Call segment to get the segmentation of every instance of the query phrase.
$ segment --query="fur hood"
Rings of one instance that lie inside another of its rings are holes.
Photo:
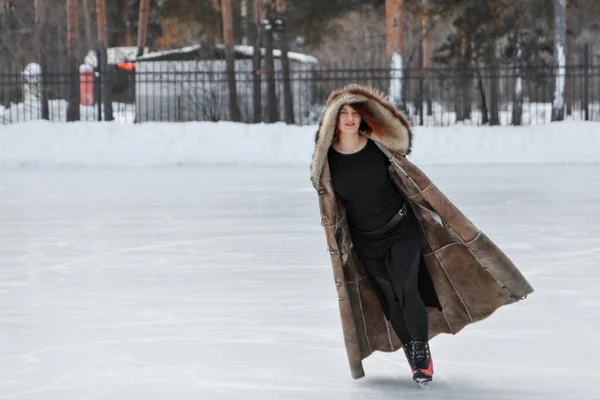
[[[316,146],[311,165],[311,180],[314,187],[318,189],[320,179],[327,156],[328,151],[333,141],[339,111],[344,104],[364,103],[369,110],[377,120],[382,122],[382,132],[373,132],[367,136],[387,148],[392,154],[396,153],[405,157],[410,153],[412,145],[412,132],[408,118],[391,103],[381,92],[361,85],[351,84],[331,93],[327,101],[325,111],[320,123],[315,139]]]

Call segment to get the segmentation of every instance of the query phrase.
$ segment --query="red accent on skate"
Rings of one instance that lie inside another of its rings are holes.
[[[431,377],[433,374],[433,361],[431,357],[430,356],[430,361],[429,365],[427,369],[417,369],[412,371],[413,375],[414,374],[418,371],[422,372],[424,374],[429,377]]]

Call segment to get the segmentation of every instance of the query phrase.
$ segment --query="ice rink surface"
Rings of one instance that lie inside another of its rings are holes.
[[[0,170],[0,399],[80,400],[289,399],[471,399],[475,400],[600,399],[600,165],[552,165],[544,166],[431,166],[423,169],[454,202],[511,257],[536,290],[526,301],[503,307],[483,322],[468,326],[456,336],[440,335],[431,341],[436,373],[430,390],[420,389],[412,380],[403,353],[376,353],[363,362],[367,377],[352,381],[343,345],[335,288],[318,213],[317,197],[309,182],[308,168],[265,169],[226,167],[108,170]]]

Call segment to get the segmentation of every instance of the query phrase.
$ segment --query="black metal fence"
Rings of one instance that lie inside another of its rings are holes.
[[[561,70],[550,67],[455,69],[446,68],[391,70],[387,68],[366,69],[344,64],[327,68],[311,64],[295,63],[289,75],[295,124],[310,125],[318,123],[330,92],[352,82],[373,87],[390,96],[390,84],[397,89],[391,95],[407,113],[414,125],[439,126],[458,124],[478,125],[485,124],[511,125],[549,123],[552,119],[552,109],[557,83],[565,82],[564,111],[566,120],[600,120],[600,64],[571,65]],[[138,62],[134,71],[124,71],[113,66],[105,72],[81,73],[76,77],[50,69],[42,75],[34,68],[24,72],[23,68],[0,71],[0,125],[42,118],[42,98],[48,98],[50,121],[65,121],[69,85],[74,81],[79,83],[80,120],[104,120],[103,108],[98,100],[103,96],[99,89],[105,79],[109,79],[115,121],[122,123],[141,123],[149,121],[217,121],[230,119],[228,77],[223,60],[203,61],[182,61]],[[268,78],[264,70],[260,71],[260,97],[255,96],[255,73],[249,60],[239,60],[236,66],[236,83],[238,104],[243,122],[267,121],[267,94]],[[276,90],[276,102],[272,105],[279,120],[284,121],[284,77],[277,63],[273,80]],[[259,99],[259,115],[255,115],[255,99]]]

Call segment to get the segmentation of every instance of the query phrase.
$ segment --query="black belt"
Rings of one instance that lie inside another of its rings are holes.
[[[406,208],[406,204],[404,203],[399,210],[385,225],[378,229],[370,232],[362,231],[357,229],[351,228],[351,230],[359,234],[367,236],[377,235],[382,234],[388,231],[392,228],[398,223],[405,217],[407,213]]]

